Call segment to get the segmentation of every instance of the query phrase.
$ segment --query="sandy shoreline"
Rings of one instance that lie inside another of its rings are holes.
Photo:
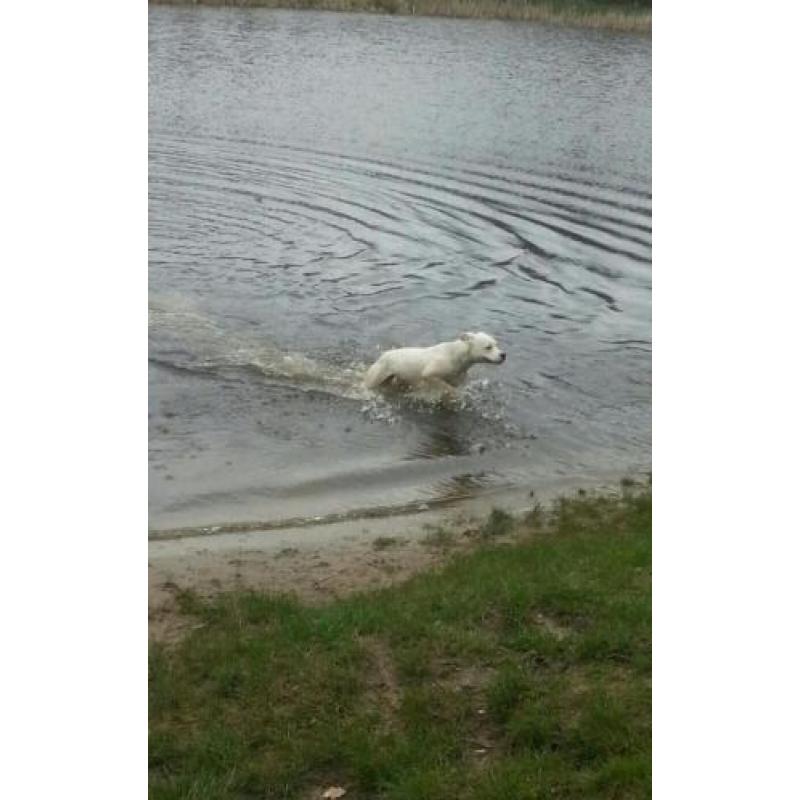
[[[494,506],[519,514],[537,503],[546,504],[581,487],[607,493],[619,491],[620,476],[615,474],[594,482],[591,487],[574,479],[555,481],[546,487],[497,493],[446,507],[430,508],[411,514],[395,514],[374,518],[348,519],[330,523],[288,527],[277,530],[255,530],[150,540],[148,551],[149,636],[152,640],[168,642],[177,640],[195,622],[179,614],[177,595],[188,588],[206,597],[234,589],[293,594],[306,603],[323,603],[353,592],[389,586],[423,570],[432,568],[475,545],[480,525]]]

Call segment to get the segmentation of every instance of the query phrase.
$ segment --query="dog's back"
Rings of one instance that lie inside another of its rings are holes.
[[[377,388],[390,379],[395,378],[404,383],[413,384],[425,377],[425,370],[433,364],[438,357],[440,358],[455,345],[451,342],[447,342],[428,347],[407,347],[390,350],[383,353],[367,372],[364,379],[365,386],[370,389]]]
[[[462,382],[470,366],[477,363],[499,364],[505,360],[505,353],[499,349],[495,340],[490,335],[479,333],[463,333],[456,341],[444,342],[428,347],[410,347],[390,350],[382,354],[365,375],[364,382],[367,389],[375,389],[391,379],[407,384],[414,384],[422,380],[440,381],[455,386]]]

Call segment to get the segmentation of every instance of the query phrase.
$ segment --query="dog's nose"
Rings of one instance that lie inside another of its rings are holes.
[[[506,359],[506,353],[502,351],[500,353],[500,359],[501,363],[505,361]]]

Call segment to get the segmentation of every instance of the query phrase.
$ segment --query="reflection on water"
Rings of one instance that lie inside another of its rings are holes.
[[[476,495],[491,483],[486,473],[479,473],[466,473],[455,475],[435,484],[433,488],[433,498],[439,501],[448,501],[468,498]]]
[[[259,10],[158,7],[150,8],[150,406],[151,526],[156,527],[313,514],[476,491],[502,483],[647,465],[650,449],[650,41],[640,36],[512,23]],[[383,347],[425,345],[455,338],[462,330],[487,330],[510,352],[503,368],[475,368],[455,407],[417,397],[377,398],[362,390],[361,375]]]
[[[464,428],[463,424],[460,425],[458,412],[441,412],[434,417],[435,422],[424,430],[424,437],[420,439],[409,453],[409,458],[435,458],[468,454],[470,447],[469,431]]]

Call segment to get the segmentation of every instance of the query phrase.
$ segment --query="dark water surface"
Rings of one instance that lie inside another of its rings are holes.
[[[167,7],[150,7],[150,514],[152,529],[278,519],[457,497],[509,484],[532,488],[558,475],[590,480],[600,473],[646,468],[650,458],[651,366],[651,44],[637,35],[494,21],[407,18],[315,12]],[[484,330],[496,336],[510,357],[504,367],[476,367],[457,407],[444,408],[421,398],[379,400],[360,388],[360,375],[382,348],[450,340],[463,330]]]

